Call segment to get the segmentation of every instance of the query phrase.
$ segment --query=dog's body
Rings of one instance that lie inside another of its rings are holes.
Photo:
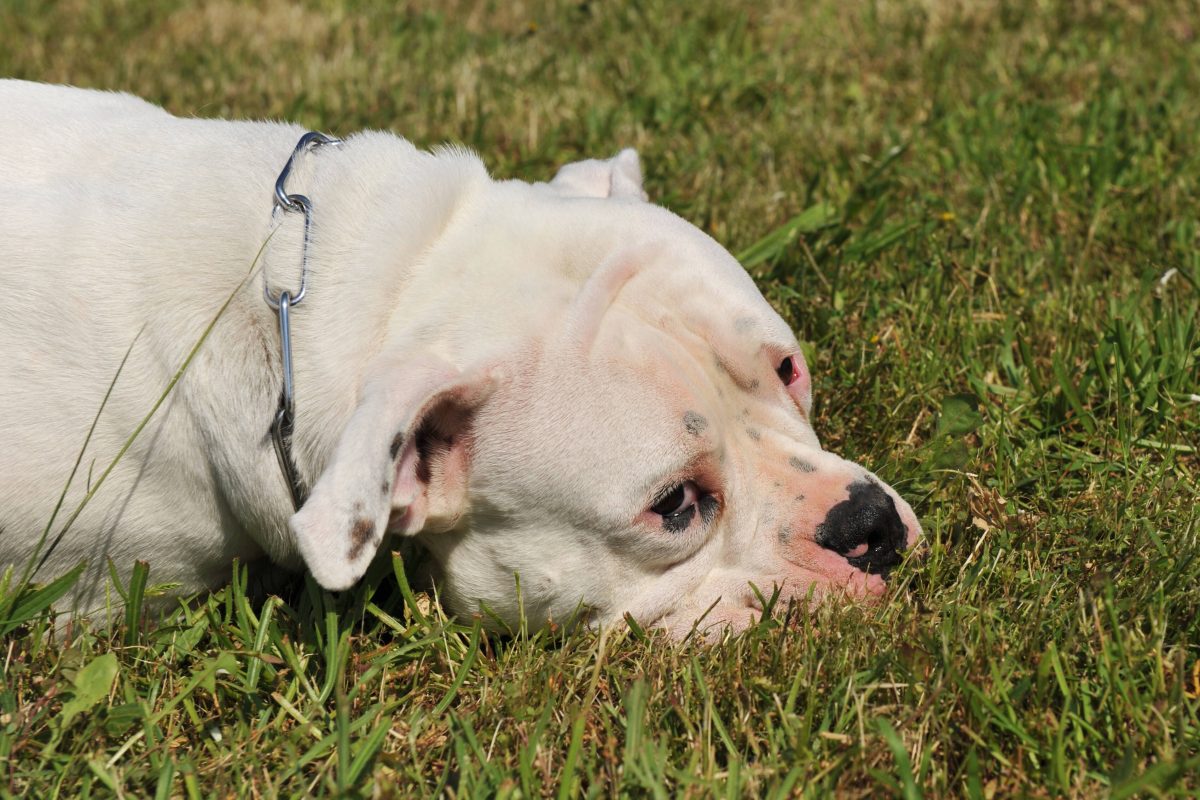
[[[322,585],[340,590],[358,579],[388,534],[417,536],[433,555],[445,600],[454,611],[489,610],[511,621],[522,604],[532,620],[565,619],[581,607],[594,623],[618,619],[623,612],[682,631],[708,609],[708,622],[745,622],[757,587],[783,586],[787,596],[832,586],[878,594],[880,577],[921,530],[907,503],[861,468],[821,450],[808,422],[808,374],[790,332],[729,254],[692,226],[644,200],[636,155],[569,165],[549,184],[492,181],[476,157],[456,149],[427,154],[389,133],[365,133],[300,156],[288,184],[313,200],[309,291],[291,320],[297,406],[293,457],[313,495],[295,512],[268,436],[282,382],[277,319],[262,297],[264,275],[273,292],[294,288],[300,276],[302,225],[272,214],[273,183],[304,129],[290,125],[177,118],[130,96],[0,80],[6,139],[0,151],[0,463],[0,566],[31,559],[114,375],[118,375],[48,538],[52,540],[170,383],[213,318],[218,320],[179,381],[51,553],[37,577],[45,580],[86,558],[90,567],[67,605],[86,612],[102,606],[108,558],[124,573],[137,558],[149,562],[153,581],[193,592],[226,581],[231,560],[265,556],[289,569],[307,566]]]

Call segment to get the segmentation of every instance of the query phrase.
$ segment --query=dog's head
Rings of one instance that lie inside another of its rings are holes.
[[[408,308],[360,394],[361,400],[306,503],[291,523],[302,554],[319,583],[345,589],[362,575],[386,533],[420,536],[435,558],[444,603],[458,613],[486,609],[511,624],[523,611],[530,622],[569,621],[581,612],[592,622],[607,623],[625,614],[684,635],[695,625],[744,627],[761,609],[760,596],[881,595],[887,573],[922,533],[910,505],[868,470],[822,449],[810,423],[812,378],[793,334],[733,258],[702,232],[661,208],[645,203],[637,156],[627,150],[612,160],[569,165],[549,184],[494,183],[432,256],[459,280],[473,280],[466,310],[442,300]],[[484,266],[464,271],[461,264],[472,259]]]

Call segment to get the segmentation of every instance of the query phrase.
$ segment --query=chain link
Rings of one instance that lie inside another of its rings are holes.
[[[295,463],[292,447],[295,404],[290,334],[290,311],[303,300],[307,290],[308,264],[308,250],[312,211],[311,201],[304,195],[287,193],[286,183],[297,157],[307,150],[330,144],[340,144],[339,140],[318,132],[307,132],[298,142],[275,183],[273,214],[303,212],[304,220],[301,260],[301,275],[299,289],[294,293],[285,290],[272,297],[265,269],[263,288],[265,301],[276,312],[279,323],[283,381],[278,408],[271,427],[271,435],[281,471],[285,479],[295,509],[299,510],[308,495]]]
[[[274,189],[274,213],[287,213],[302,212],[304,220],[301,259],[301,275],[299,288],[294,292],[282,292],[272,297],[265,270],[263,288],[265,300],[272,309],[279,311],[281,298],[286,294],[290,296],[290,303],[292,307],[299,305],[307,292],[308,262],[308,248],[310,236],[312,209],[311,201],[305,195],[288,193],[286,183],[296,160],[303,152],[325,145],[333,145],[340,144],[340,140],[315,131],[310,131],[302,136],[278,177]]]

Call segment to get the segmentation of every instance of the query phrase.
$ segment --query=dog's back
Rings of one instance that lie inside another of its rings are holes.
[[[0,108],[4,109],[5,146],[0,149],[0,187],[24,184],[43,184],[49,180],[85,176],[106,163],[105,148],[95,145],[125,137],[136,139],[135,131],[144,131],[158,120],[165,122],[174,119],[163,110],[136,97],[123,93],[94,91],[15,80],[0,80]]]

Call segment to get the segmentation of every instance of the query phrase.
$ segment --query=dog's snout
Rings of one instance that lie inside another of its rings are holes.
[[[866,572],[884,576],[901,561],[907,538],[907,532],[891,496],[874,481],[855,481],[848,487],[849,498],[836,504],[817,528],[815,537],[818,544],[843,556],[853,566]]]

